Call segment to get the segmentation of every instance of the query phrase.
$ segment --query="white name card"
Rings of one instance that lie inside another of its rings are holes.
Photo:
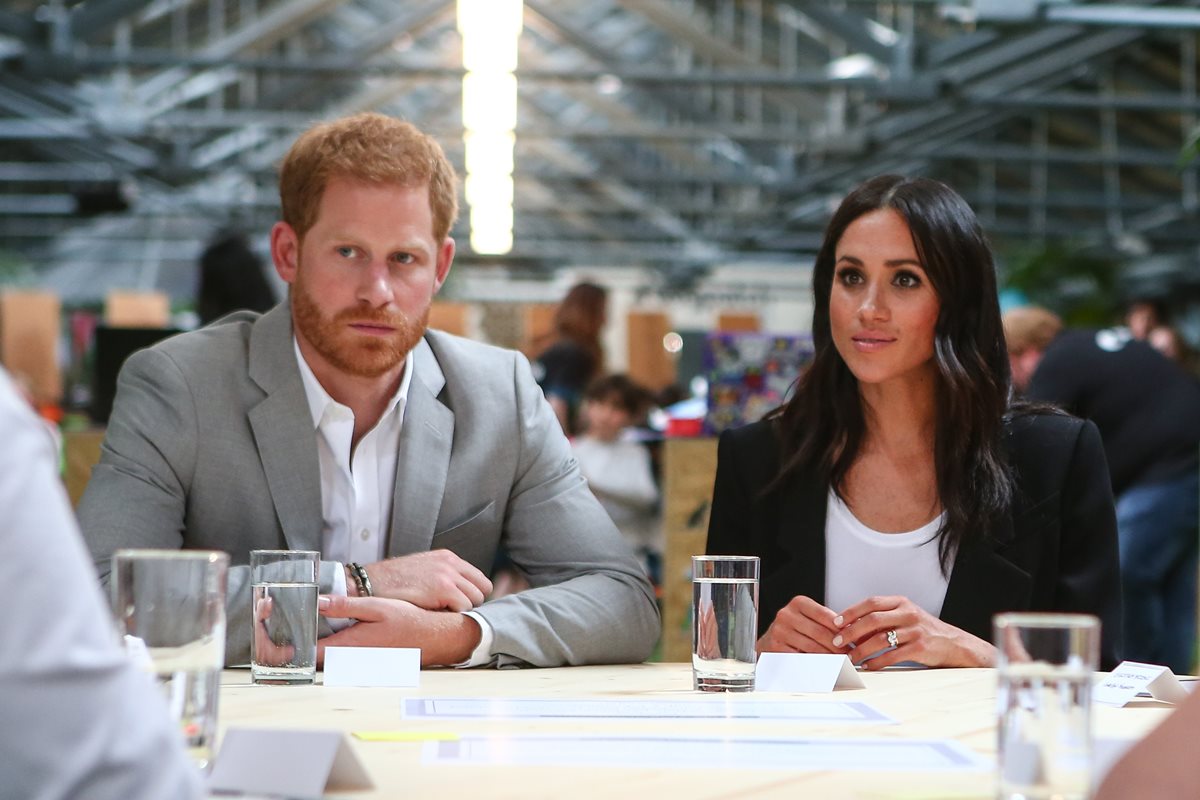
[[[1093,688],[1093,701],[1106,706],[1120,707],[1126,704],[1141,692],[1149,692],[1154,699],[1168,703],[1177,704],[1187,697],[1188,693],[1170,669],[1165,666],[1126,661],[1120,664],[1100,683]]]
[[[209,789],[213,791],[300,797],[320,797],[327,792],[373,788],[373,783],[346,737],[339,731],[232,728],[225,733],[219,753],[209,779]]]
[[[327,647],[325,652],[323,685],[327,687],[419,687],[421,650],[417,648],[362,647]]]
[[[786,692],[829,692],[839,688],[864,688],[864,684],[847,655],[838,654],[762,653],[758,659],[755,676],[755,691]]]

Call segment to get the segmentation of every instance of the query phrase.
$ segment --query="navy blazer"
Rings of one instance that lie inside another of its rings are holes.
[[[1017,484],[1012,507],[985,534],[960,548],[954,562],[940,619],[987,641],[992,641],[992,615],[1006,611],[1053,611],[1093,613],[1102,621],[1101,669],[1109,669],[1119,663],[1121,608],[1118,545],[1114,505],[1101,439],[1093,423],[1063,415],[1025,413],[1006,423],[1004,443]],[[828,487],[810,476],[794,475],[786,484],[764,495],[763,490],[776,477],[780,462],[779,442],[772,422],[764,421],[724,433],[720,438],[707,553],[757,555],[761,558],[759,626],[761,636],[781,609],[797,594],[824,603],[826,572],[825,531]]]

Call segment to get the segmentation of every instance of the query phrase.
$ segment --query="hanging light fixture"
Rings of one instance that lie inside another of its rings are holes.
[[[462,37],[464,74],[462,92],[466,173],[465,192],[470,211],[470,244],[474,252],[484,254],[505,254],[513,248],[513,172],[517,100],[516,70],[518,41],[523,23],[523,0],[458,0],[458,29]]]

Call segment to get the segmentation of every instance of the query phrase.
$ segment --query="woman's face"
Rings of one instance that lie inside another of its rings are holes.
[[[829,303],[832,340],[843,360],[861,384],[883,385],[898,382],[928,382],[934,374],[934,332],[941,304],[919,260],[909,227],[903,218],[893,209],[880,209],[856,218],[845,230],[835,249],[834,277]]]

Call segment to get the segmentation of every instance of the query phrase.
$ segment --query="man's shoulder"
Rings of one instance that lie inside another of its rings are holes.
[[[425,339],[442,369],[456,372],[465,370],[474,373],[503,373],[511,376],[514,362],[524,358],[518,351],[476,341],[435,329],[427,329]]]
[[[176,359],[184,359],[232,353],[238,349],[244,350],[249,341],[254,324],[262,317],[258,312],[238,311],[223,317],[200,328],[170,337],[156,344],[150,349],[165,353]]]

